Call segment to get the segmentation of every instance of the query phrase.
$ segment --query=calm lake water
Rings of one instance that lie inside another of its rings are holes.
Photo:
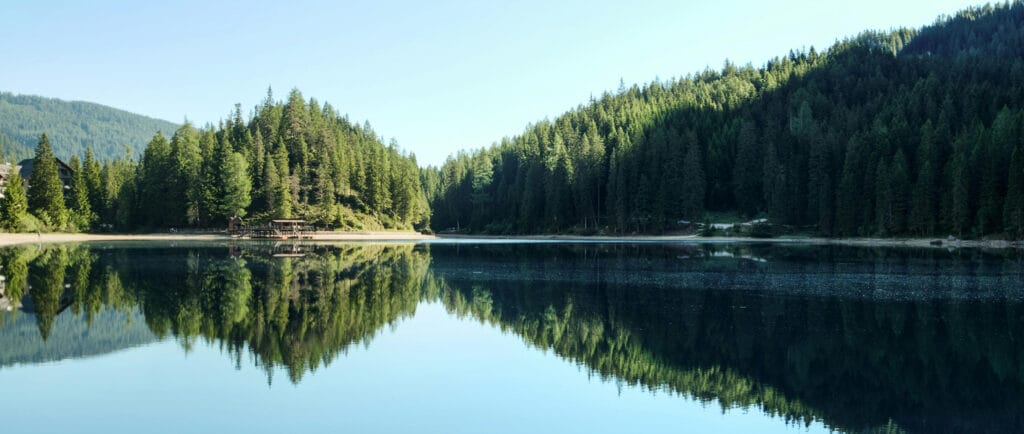
[[[1024,261],[1017,251],[931,250],[774,245],[622,243],[458,243],[410,244],[191,244],[113,243],[0,249],[4,291],[0,301],[0,408],[5,410],[0,432],[349,432],[510,433],[745,432],[1021,432],[1024,428]]]

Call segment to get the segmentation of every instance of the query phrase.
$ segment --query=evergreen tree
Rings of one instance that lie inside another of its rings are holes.
[[[901,148],[894,156],[892,162],[889,167],[889,198],[891,210],[889,219],[891,223],[891,233],[898,234],[905,233],[907,228],[907,217],[909,209],[909,201],[911,188],[909,172],[907,161]]]
[[[546,204],[544,208],[547,212],[547,226],[553,230],[557,231],[566,227],[575,220],[573,216],[573,203],[571,189],[573,175],[569,158],[563,147],[555,149],[553,160],[553,166],[549,168],[546,184]]]
[[[279,195],[282,189],[282,182],[275,163],[275,159],[268,152],[265,161],[263,173],[263,179],[262,184],[264,187],[262,192],[267,209],[271,212],[272,217],[280,217],[280,213],[281,209],[279,207],[281,199]]]
[[[279,144],[274,159],[274,165],[277,170],[277,187],[273,188],[274,196],[274,208],[272,208],[272,214],[280,218],[290,218],[293,216],[294,202],[291,185],[291,179],[288,169],[289,164],[286,150],[283,144]]]
[[[968,232],[973,213],[971,203],[971,185],[969,147],[968,139],[964,137],[956,141],[954,153],[945,171],[946,190],[948,197],[943,213],[945,220],[945,225],[958,236],[962,236]]]
[[[267,159],[267,153],[268,149],[264,141],[262,133],[259,129],[256,129],[253,139],[253,146],[247,159],[250,163],[250,175],[254,182],[253,188],[254,196],[254,208],[260,210],[268,208],[265,202],[265,186],[263,182],[265,178],[265,167]]]
[[[308,148],[305,138],[306,127],[309,123],[309,118],[305,102],[298,89],[294,89],[290,92],[287,104],[282,109],[282,139],[285,146],[290,164],[289,172],[302,179],[308,166]]]
[[[545,210],[544,166],[537,161],[528,165],[526,171],[523,182],[523,201],[518,218],[518,225],[519,231],[527,233],[538,233]],[[458,215],[457,212],[451,212],[455,205],[453,204],[448,207],[449,211],[449,215]],[[464,219],[455,220],[456,228],[461,227],[461,223]]]
[[[681,215],[686,219],[692,222],[702,221],[704,211],[705,177],[700,148],[696,142],[691,142],[686,151],[683,168],[683,179],[681,207]]]
[[[201,162],[202,154],[199,134],[187,119],[184,124],[173,134],[169,147],[166,188],[167,188],[169,216],[165,223],[175,226],[194,224],[198,221],[201,207],[194,195],[190,194],[190,189],[201,182]]]
[[[908,226],[913,233],[920,236],[935,234],[938,228],[939,176],[938,167],[940,158],[937,140],[937,135],[929,120],[921,129],[921,136],[917,159],[919,168],[916,180],[913,188],[911,210]]]
[[[223,165],[223,184],[221,190],[221,199],[215,212],[226,219],[232,216],[245,216],[247,208],[251,201],[251,181],[249,177],[247,164],[244,156],[237,152],[232,152],[227,156],[227,160]]]
[[[23,184],[23,180],[17,170],[12,170],[7,180],[5,190],[2,197],[0,197],[0,225],[9,230],[15,231],[21,229],[21,223],[28,209],[28,204],[25,189]]]
[[[389,165],[386,158],[386,150],[377,148],[370,152],[366,175],[366,184],[364,200],[372,211],[377,214],[388,214],[391,207],[391,198],[388,189],[390,182]]]
[[[173,224],[176,210],[175,203],[181,199],[180,195],[174,195],[174,185],[175,175],[171,155],[170,145],[161,133],[157,133],[145,148],[140,169],[141,175],[139,182],[139,199],[145,206],[140,207],[142,223],[149,227],[161,227]]]
[[[737,153],[733,176],[734,184],[734,195],[736,199],[738,210],[747,217],[754,217],[758,212],[763,199],[761,170],[763,154],[757,140],[756,124],[748,120],[743,122],[738,136]]]
[[[979,147],[978,165],[980,169],[980,177],[978,197],[979,207],[977,214],[977,232],[982,235],[994,233],[1002,227],[1002,220],[1004,209],[1004,200],[1007,191],[1008,169],[1010,158],[1018,140],[1020,127],[1016,115],[1005,106],[995,118],[984,140]]]
[[[470,230],[507,227],[519,231],[589,229],[594,203],[610,217],[600,222],[613,232],[660,232],[685,203],[712,210],[752,216],[765,211],[773,224],[812,226],[825,235],[933,235],[947,231],[964,235],[997,233],[1010,225],[1006,218],[1010,187],[1009,163],[1020,134],[1020,92],[1014,78],[1024,78],[1024,68],[1014,63],[1019,56],[1004,54],[1024,33],[1024,4],[1015,3],[970,10],[970,21],[942,20],[920,31],[869,32],[837,43],[826,52],[793,52],[758,69],[727,64],[721,71],[708,71],[672,81],[623,88],[551,120],[534,124],[518,136],[503,140],[487,149],[449,160],[438,170],[447,180],[429,195],[436,213],[432,221],[440,227],[464,226],[467,176],[473,176],[466,163],[486,154],[494,164],[491,186],[477,186],[493,204],[488,219],[473,219]],[[683,175],[691,142],[699,144],[704,195],[695,201]],[[604,159],[587,152],[595,141],[604,142]],[[556,172],[564,147],[568,171]],[[558,199],[566,186],[572,195],[570,204]],[[837,143],[848,142],[846,152],[838,152]]]
[[[490,185],[492,181],[493,171],[493,165],[490,158],[486,154],[482,154],[479,158],[474,158],[471,179],[472,179],[471,186],[472,191],[471,198],[472,213],[470,217],[470,223],[481,226],[490,221],[491,205],[491,194],[487,189]]]
[[[884,158],[880,158],[876,166],[874,182],[875,194],[875,224],[876,230],[879,235],[886,236],[893,234],[895,225],[894,204],[894,193],[892,189],[893,184],[888,162]]]
[[[102,169],[100,162],[96,159],[92,151],[91,147],[87,147],[85,157],[82,164],[82,169],[88,194],[90,209],[98,214],[103,207],[103,197],[101,171]]]
[[[59,229],[64,228],[67,220],[67,214],[64,199],[64,187],[59,177],[57,161],[54,155],[47,135],[43,133],[40,138],[33,163],[33,169],[29,181],[29,187],[27,191],[28,209],[41,220],[51,226]]]
[[[856,155],[858,151],[855,140],[851,139],[847,146],[846,156],[836,196],[837,207],[836,214],[836,227],[838,234],[846,236],[855,235],[859,229],[857,208],[858,204],[863,205],[859,200],[860,192],[860,187]]]
[[[90,193],[85,171],[80,165],[77,157],[72,157],[70,164],[73,173],[70,196],[67,205],[71,212],[71,222],[78,230],[89,230],[96,219],[96,216],[91,207],[89,199]]]
[[[833,217],[834,204],[833,200],[834,190],[832,184],[830,161],[830,156],[823,142],[816,140],[811,143],[808,166],[808,202],[807,211],[808,221],[814,222],[817,226],[820,234],[830,235],[834,233]]]
[[[212,215],[217,193],[218,170],[214,163],[214,150],[219,146],[214,130],[205,130],[199,137],[200,162],[197,167],[195,181],[190,183],[186,192],[190,210],[190,222],[201,227],[211,224]]]
[[[785,222],[786,216],[789,211],[784,208],[788,205],[784,198],[787,193],[786,189],[787,181],[787,172],[778,154],[777,148],[774,141],[769,141],[765,151],[765,155],[762,172],[763,178],[762,184],[764,200],[767,205],[767,209],[769,217],[773,222]]]
[[[1014,239],[1019,239],[1024,238],[1024,147],[1018,146],[1013,152],[1009,168],[1008,183],[1008,192],[1005,201],[1003,219],[1005,223],[1006,232],[1008,236]]]

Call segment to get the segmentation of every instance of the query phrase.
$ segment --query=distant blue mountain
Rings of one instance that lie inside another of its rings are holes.
[[[56,319],[48,339],[44,341],[39,330],[35,315],[23,312],[9,312],[0,314],[0,369],[15,365],[40,363],[101,355],[125,349],[142,346],[159,340],[148,328],[143,315],[137,311],[130,313],[104,308],[94,315],[91,326],[82,318],[76,317],[69,311],[60,314]]]
[[[98,104],[0,92],[0,143],[7,161],[17,161],[32,156],[41,134],[46,132],[58,157],[67,159],[74,155],[83,156],[87,147],[91,147],[98,158],[105,159],[124,156],[126,146],[132,149],[133,155],[139,155],[156,132],[162,132],[168,136],[178,128],[177,124],[140,115]]]

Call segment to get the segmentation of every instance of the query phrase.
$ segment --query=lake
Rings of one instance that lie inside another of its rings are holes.
[[[1024,259],[1017,250],[962,250],[751,244],[442,241],[422,243],[289,244],[261,243],[99,243],[0,248],[4,292],[0,300],[0,405],[5,411],[2,433],[81,432],[357,432],[494,433],[759,432],[1021,432],[1024,426]]]

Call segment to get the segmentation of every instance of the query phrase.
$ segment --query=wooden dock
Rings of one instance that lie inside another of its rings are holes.
[[[229,231],[232,237],[246,239],[274,239],[278,240],[295,239],[311,239],[316,231],[315,228],[309,225],[303,220],[271,220],[268,224],[256,226],[241,226],[233,228]]]

